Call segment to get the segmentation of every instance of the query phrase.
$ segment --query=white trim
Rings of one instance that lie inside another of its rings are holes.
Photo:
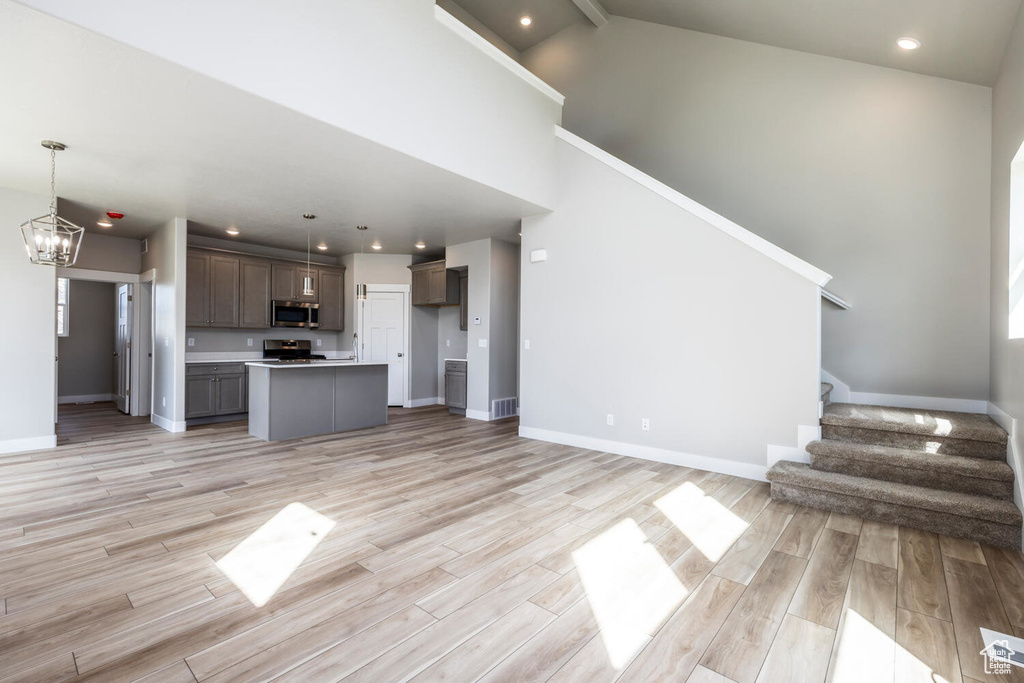
[[[609,17],[607,12],[597,0],[572,0],[576,5],[598,29],[609,23]]]
[[[58,267],[58,277],[62,277],[75,280],[106,282],[126,284],[136,284],[140,282],[140,275],[136,273],[128,273],[113,271],[104,271],[87,269]]]
[[[830,401],[840,403],[851,403],[850,399],[851,391],[849,386],[824,369],[822,367],[821,372],[821,377],[822,381],[832,384],[833,388],[830,395]]]
[[[831,279],[830,275],[709,209],[559,126],[555,125],[556,136],[607,165],[665,199],[801,276],[822,287]]]
[[[139,282],[155,282],[157,269],[153,268],[139,274]]]
[[[851,310],[851,305],[839,296],[823,288],[820,288],[821,297],[829,301],[839,307],[845,310]]]
[[[470,409],[466,409],[466,413],[465,416],[470,419],[485,421],[491,421],[491,414],[487,411],[483,411]],[[522,436],[522,427],[519,432]]]
[[[434,12],[436,20],[473,45],[527,83],[535,88],[561,106],[564,105],[564,96],[498,48],[439,6],[435,5]]]
[[[1009,434],[1006,461],[1015,474],[1014,491],[1014,501],[1018,508],[1024,508],[1024,456],[1018,446],[1018,421],[1000,408],[994,403],[988,401],[986,413]],[[1022,545],[1024,545],[1024,530],[1022,530]]]
[[[184,432],[186,429],[186,425],[185,421],[177,422],[172,421],[159,415],[155,413],[151,413],[151,422],[156,425],[169,432],[176,433]]]
[[[407,402],[407,408],[414,408],[437,405],[444,405],[444,399],[441,397],[429,397],[425,398],[413,399]]]
[[[798,425],[797,436],[797,447],[768,444],[766,449],[767,459],[767,467],[771,468],[775,463],[781,460],[786,460],[804,463],[810,463],[809,454],[806,450],[807,445],[814,441],[821,440],[821,428],[819,423],[818,425]]]
[[[58,396],[58,404],[82,403],[103,402],[114,401],[114,395],[109,393],[106,394],[74,395]]]
[[[0,454],[5,454],[50,449],[56,447],[56,434],[48,436],[34,437],[0,441]]]
[[[522,437],[638,458],[658,462],[688,467],[766,482],[764,466],[734,461],[713,457],[686,453],[653,447],[527,427],[519,427],[519,435]]]

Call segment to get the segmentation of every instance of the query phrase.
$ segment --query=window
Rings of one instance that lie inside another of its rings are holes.
[[[57,278],[57,308],[56,321],[57,335],[60,337],[69,337],[69,280],[66,278]]]

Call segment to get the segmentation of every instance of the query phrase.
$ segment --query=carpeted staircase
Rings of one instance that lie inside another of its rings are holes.
[[[822,384],[822,399],[826,406],[821,421],[823,440],[809,443],[810,465],[782,460],[767,471],[773,498],[1020,550],[1022,517],[1013,501],[1014,473],[1006,462],[1007,433],[986,415],[847,404],[829,402],[830,384]]]

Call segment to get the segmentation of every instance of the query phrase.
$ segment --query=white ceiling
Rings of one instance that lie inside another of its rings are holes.
[[[983,85],[993,84],[1022,0],[802,0],[599,0],[610,14],[754,42]],[[506,41],[523,51],[570,24],[585,21],[571,0],[458,0],[459,4]],[[919,39],[923,47],[911,53],[898,49],[894,42],[903,35]],[[528,33],[517,24],[520,9],[528,5],[535,20]],[[566,16],[576,10],[576,20],[567,23]]]
[[[42,194],[49,193],[49,159],[39,140],[50,138],[69,145],[57,159],[57,190],[68,218],[84,222],[88,231],[138,238],[176,216],[189,218],[191,232],[224,238],[227,226],[242,231],[237,239],[271,246],[305,250],[307,226],[312,225],[313,241],[326,241],[332,255],[360,250],[356,224],[367,224],[366,247],[377,238],[384,246],[381,253],[414,253],[413,244],[421,239],[432,248],[491,236],[515,240],[520,217],[541,212],[540,208],[98,35],[5,0],[0,0],[0,78],[5,104],[0,110],[0,185]],[[95,220],[109,209],[127,216],[108,231],[96,227]],[[305,211],[318,214],[312,224],[300,217]]]

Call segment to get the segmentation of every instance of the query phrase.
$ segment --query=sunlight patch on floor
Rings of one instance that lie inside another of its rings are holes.
[[[716,500],[708,496],[697,486],[689,481],[656,501],[655,505],[663,512],[676,527],[680,529],[700,552],[709,560],[715,562],[719,561],[749,525]]]
[[[838,642],[834,652],[827,681],[831,683],[839,683],[886,680],[895,680],[904,681],[919,681],[923,683],[950,683],[947,679],[934,671],[932,667],[904,648],[855,610],[847,608],[837,637]]]
[[[263,607],[334,526],[335,522],[299,502],[287,506],[223,557],[216,565],[242,592],[257,607]]]
[[[689,592],[676,576],[633,519],[626,519],[594,538],[572,554],[591,608],[599,625],[602,639],[611,665],[619,671],[628,664],[660,626],[684,600]]]

